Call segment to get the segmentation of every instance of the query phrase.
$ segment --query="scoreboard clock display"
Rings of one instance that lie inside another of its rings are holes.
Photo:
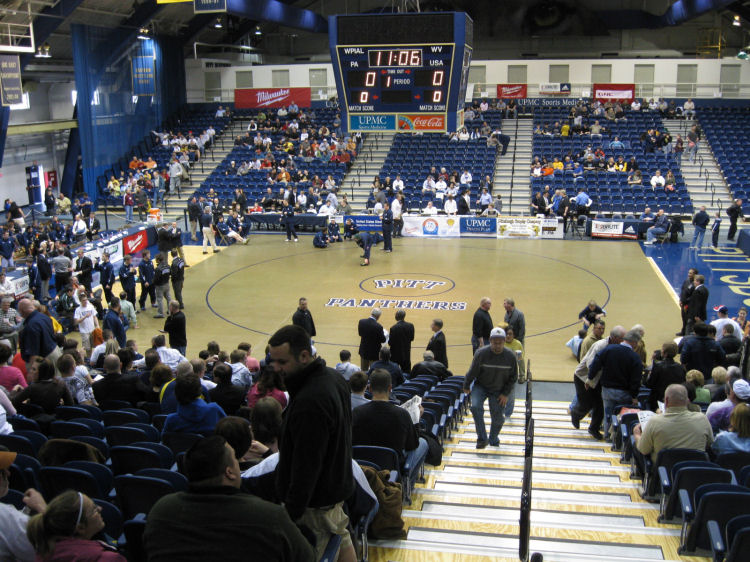
[[[473,21],[464,13],[429,13],[416,14],[331,16],[329,25],[330,45],[343,123],[349,131],[393,131],[402,132],[425,131],[456,131],[463,123],[463,108],[473,43]]]

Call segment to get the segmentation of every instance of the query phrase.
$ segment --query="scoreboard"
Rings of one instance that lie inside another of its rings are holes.
[[[329,24],[330,45],[337,90],[342,113],[342,124],[348,131],[392,131],[403,132],[426,131],[438,132],[455,131],[463,125],[463,108],[473,44],[473,22],[466,13],[425,13],[331,16]]]

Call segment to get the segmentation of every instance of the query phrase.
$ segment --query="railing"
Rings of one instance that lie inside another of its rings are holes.
[[[517,117],[515,120],[515,128],[513,148],[513,152],[511,170],[510,188],[510,192],[508,204],[508,214],[510,214],[510,210],[512,203],[513,199],[514,177],[516,161],[516,150],[518,137],[518,133],[519,121]]]
[[[542,554],[536,553],[530,556],[529,550],[531,523],[530,519],[532,500],[533,448],[534,444],[534,424],[533,413],[532,384],[531,362],[527,359],[526,373],[527,377],[526,388],[525,419],[525,439],[524,468],[521,493],[519,527],[519,558],[522,562],[535,561],[542,562]]]
[[[711,83],[689,84],[665,83],[667,84],[635,83],[635,96],[640,99],[663,98],[667,99],[678,98],[750,98],[750,84],[744,83]],[[559,96],[540,94],[540,84],[528,83],[526,97],[531,98],[539,97],[552,99],[561,97],[578,99],[591,97],[592,91],[592,82],[570,83],[571,91],[568,96]],[[474,83],[472,99],[497,98],[497,83]]]

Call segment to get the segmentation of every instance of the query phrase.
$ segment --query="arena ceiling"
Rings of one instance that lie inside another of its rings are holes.
[[[595,42],[618,52],[635,48],[639,42],[631,37],[639,32],[650,49],[669,49],[690,57],[690,41],[699,27],[723,28],[728,46],[739,49],[750,43],[745,26],[750,30],[750,1],[696,0],[683,2],[701,12],[684,14],[684,19],[670,20],[669,11],[682,4],[674,1],[616,0],[604,2],[596,0],[421,0],[421,11],[463,10],[474,18],[476,38],[492,50],[493,45],[503,44],[507,49],[492,56],[512,55],[514,47],[519,57],[525,52],[537,50],[540,56],[555,56],[544,52],[543,45],[548,45],[547,51],[565,56],[579,52],[581,56],[596,56]],[[30,59],[37,72],[48,66],[59,71],[72,64],[71,25],[80,24],[136,30],[144,24],[155,33],[180,38],[189,53],[195,41],[212,44],[243,44],[255,46],[268,55],[293,56],[303,51],[325,53],[325,37],[271,23],[225,15],[221,17],[222,28],[216,29],[216,16],[195,16],[191,2],[156,5],[156,0],[0,0],[0,33],[4,25],[27,21],[29,11],[36,27],[42,17],[51,30],[44,39],[50,48],[51,59]],[[285,3],[326,16],[333,14],[390,11],[397,9],[406,0],[280,0]],[[693,35],[680,44],[675,38],[682,31]],[[297,38],[294,53],[282,39]],[[731,23],[736,14],[741,17],[743,26],[735,27]],[[562,51],[558,46],[563,39],[569,46]]]

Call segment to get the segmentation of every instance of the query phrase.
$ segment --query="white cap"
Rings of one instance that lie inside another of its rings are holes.
[[[506,331],[501,328],[497,327],[492,329],[490,335],[490,339],[495,338],[501,338],[505,339],[506,337]]]

